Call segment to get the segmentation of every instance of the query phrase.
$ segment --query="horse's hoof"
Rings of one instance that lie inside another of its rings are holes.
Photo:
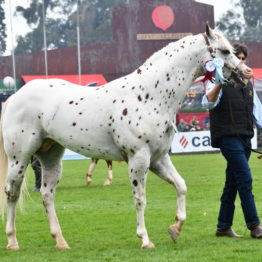
[[[155,245],[151,242],[150,242],[146,244],[142,244],[141,249],[148,249],[155,248]]]
[[[105,181],[103,185],[103,186],[107,186],[111,185],[111,182],[109,181]]]
[[[18,244],[14,244],[16,245],[7,245],[6,249],[9,250],[15,251],[20,249]]]
[[[62,243],[64,244],[58,244],[55,246],[57,250],[58,249],[70,249],[70,248],[67,243]]]
[[[178,238],[180,234],[180,233],[176,225],[173,225],[168,228],[168,232],[170,235],[173,241],[174,241],[175,243]]]

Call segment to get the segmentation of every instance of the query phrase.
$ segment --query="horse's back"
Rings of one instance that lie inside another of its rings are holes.
[[[11,96],[8,100],[8,104],[6,107],[5,113],[3,116],[3,125],[7,127],[9,125],[20,125],[24,122],[32,121],[33,122],[37,122],[42,117],[50,110],[52,110],[53,105],[58,93],[62,93],[60,88],[55,88],[51,89],[53,85],[55,86],[57,82],[59,82],[64,85],[66,84],[65,81],[61,81],[57,80],[53,81],[42,80],[38,80],[34,80],[25,85],[17,92]]]
[[[106,94],[104,87],[87,87],[75,85],[63,80],[54,79],[50,80],[35,80],[30,82],[24,86],[15,94],[10,99],[3,121],[3,127],[7,140],[14,140],[16,136],[27,141],[33,141],[34,148],[38,146],[45,138],[49,138],[68,148],[81,154],[97,158],[123,160],[120,150],[115,144],[114,135],[110,124],[108,124],[110,117],[112,108],[111,103],[111,97]]]

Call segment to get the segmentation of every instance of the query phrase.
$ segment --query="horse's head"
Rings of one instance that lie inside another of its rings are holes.
[[[252,69],[245,65],[242,61],[238,59],[234,53],[234,49],[227,39],[219,32],[211,29],[207,22],[206,27],[206,31],[203,35],[205,39],[208,51],[206,55],[206,60],[210,60],[212,58],[222,58],[224,61],[224,70],[223,70],[225,78],[230,78],[241,85],[242,85],[242,81],[240,77],[248,78],[248,79],[252,77]]]

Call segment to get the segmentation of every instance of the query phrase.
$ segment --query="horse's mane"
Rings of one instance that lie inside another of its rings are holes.
[[[153,54],[151,57],[149,57],[141,67],[144,66],[148,67],[148,64],[151,64],[158,60],[160,58],[165,57],[165,55],[163,55],[168,53],[170,55],[169,51],[175,50],[176,48],[180,48],[181,44],[182,43],[189,40],[191,38],[197,36],[195,35],[190,35],[188,36],[183,38],[177,41],[173,42],[171,42],[167,45]],[[221,46],[222,48],[228,50],[233,53],[234,53],[234,48],[221,32],[217,30],[214,30],[213,32],[218,39],[222,45]]]
[[[192,38],[193,36],[194,35],[190,35],[188,36],[187,36],[174,42],[171,42],[165,46],[161,49],[157,51],[146,60],[141,66],[146,66],[150,63],[154,63],[152,62],[159,60],[159,58],[162,58],[166,56],[164,54],[172,50],[176,50],[174,49],[179,48],[182,42],[187,40],[188,38]],[[169,55],[171,54],[170,52]]]

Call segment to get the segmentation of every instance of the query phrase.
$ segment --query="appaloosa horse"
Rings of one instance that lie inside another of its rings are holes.
[[[6,232],[8,239],[7,248],[13,250],[20,249],[16,238],[15,219],[15,207],[20,194],[20,188],[31,156],[35,154],[40,160],[42,167],[42,182],[41,193],[49,221],[51,234],[56,239],[56,248],[63,249],[69,247],[63,236],[56,214],[54,204],[55,188],[61,177],[61,161],[65,148],[93,158],[123,161],[128,162],[128,169],[137,215],[137,235],[142,241],[142,248],[153,248],[154,244],[150,241],[144,221],[144,211],[146,204],[145,188],[148,169],[175,187],[177,191],[177,211],[175,224],[170,226],[169,232],[173,240],[177,239],[186,218],[186,184],[173,165],[169,157],[168,152],[174,135],[175,115],[179,105],[193,81],[203,73],[203,67],[206,61],[211,60],[215,57],[221,58],[232,68],[238,68],[245,74],[250,69],[239,61],[233,54],[232,46],[221,34],[210,29],[207,24],[206,33],[187,37],[169,44],[165,47],[151,56],[143,65],[130,74],[107,84],[96,88],[89,88],[78,86],[63,80],[35,80],[30,82],[9,98],[4,108],[1,120],[0,163],[1,173],[1,207],[4,208],[4,190],[7,197],[7,219]]]

